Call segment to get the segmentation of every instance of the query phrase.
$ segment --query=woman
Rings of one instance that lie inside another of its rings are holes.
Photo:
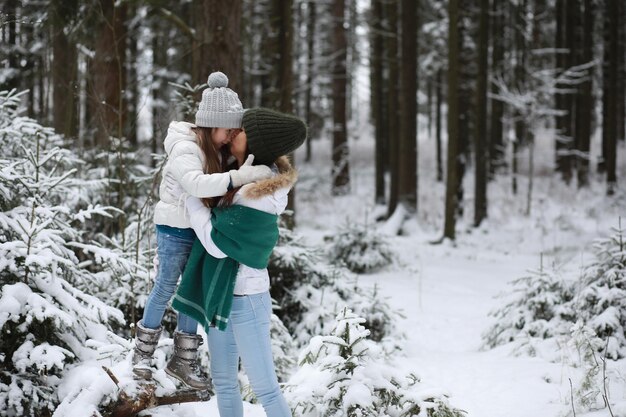
[[[269,293],[269,277],[266,266],[278,238],[277,216],[284,211],[287,204],[287,195],[296,180],[296,173],[285,156],[302,144],[306,137],[306,126],[298,118],[265,109],[253,109],[244,113],[243,128],[231,141],[230,150],[239,165],[252,153],[257,164],[272,165],[275,177],[246,185],[225,195],[212,211],[192,196],[186,199],[191,225],[199,238],[195,243],[173,304],[175,309],[194,318],[204,325],[208,333],[208,341],[211,358],[211,373],[217,396],[220,417],[243,417],[243,406],[237,376],[240,357],[255,394],[269,417],[290,417],[291,412],[280,390],[274,367],[270,339],[271,299]]]

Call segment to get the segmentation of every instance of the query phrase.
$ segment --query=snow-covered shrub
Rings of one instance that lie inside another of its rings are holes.
[[[400,341],[404,336],[397,326],[404,317],[402,313],[394,309],[380,294],[378,290],[378,286],[374,285],[372,289],[360,289],[359,296],[351,298],[350,308],[360,316],[365,318],[364,326],[370,331],[369,338],[377,342],[384,341],[386,346],[389,346],[389,342],[394,344]]]
[[[329,243],[328,253],[332,261],[336,263],[345,265],[350,270],[357,273],[364,273],[371,272],[391,264],[395,260],[395,255],[389,245],[387,236],[377,231],[375,226],[366,222],[362,224],[348,221],[347,223],[339,228],[335,234],[326,238]]]
[[[73,177],[82,163],[63,143],[63,138],[33,120],[19,116],[16,94],[0,92],[0,136],[4,139],[0,151],[0,191],[2,211],[0,215],[0,280],[3,284],[0,296],[0,330],[3,336],[0,342],[0,410],[10,415],[30,416],[48,414],[58,401],[55,390],[69,365],[76,361],[81,361],[94,353],[84,343],[89,339],[104,339],[113,324],[125,322],[120,311],[83,291],[77,286],[88,286],[92,277],[84,268],[74,251],[74,245],[90,245],[81,232],[84,224],[92,215],[110,216],[111,207],[85,205],[80,196],[80,188],[90,186]]]
[[[579,322],[593,330],[603,343],[608,358],[615,359],[626,357],[626,338],[623,333],[626,328],[626,239],[621,226],[614,229],[611,237],[597,240],[594,245],[595,259],[583,269],[581,276],[578,280],[560,280],[542,268],[526,277],[513,281],[513,297],[505,307],[493,313],[497,321],[484,336],[486,344],[491,347],[517,340],[528,339],[528,337],[545,339],[569,334],[574,324]]]
[[[396,325],[401,317],[376,291],[360,287],[356,276],[344,268],[329,263],[326,258],[322,249],[306,244],[303,239],[288,229],[281,229],[279,241],[271,257],[268,267],[272,281],[271,293],[273,298],[280,307],[276,313],[300,345],[306,344],[311,336],[327,332],[326,327],[344,305],[348,305],[358,314],[366,319],[366,325],[373,330],[377,341],[390,336],[397,340],[403,336]]]
[[[609,340],[607,348],[607,357],[614,359],[626,357],[626,338],[624,334],[626,327],[626,237],[620,223],[619,227],[613,229],[613,234],[607,238],[597,240],[594,245],[595,260],[585,268],[582,281],[582,286],[577,297],[575,306],[581,320],[595,331],[598,337],[604,341]]]
[[[369,331],[362,326],[364,319],[344,308],[336,318],[332,329],[328,334],[313,337],[308,345],[300,354],[300,368],[288,382],[285,388],[285,395],[293,410],[294,415],[305,417],[359,416],[462,416],[461,412],[450,407],[445,396],[433,396],[431,390],[425,390],[418,378],[412,374],[405,374],[385,362],[385,357],[379,345],[368,339]]]
[[[604,404],[598,403],[598,398],[603,390],[604,379],[602,373],[604,357],[600,356],[605,347],[605,343],[595,334],[594,330],[579,321],[571,329],[571,338],[568,342],[568,348],[575,353],[568,358],[572,365],[582,370],[583,376],[581,380],[577,382],[573,396],[577,404],[587,410],[594,406],[603,407]]]
[[[575,313],[571,309],[569,303],[573,298],[573,286],[559,278],[553,270],[546,269],[542,266],[537,270],[532,270],[525,276],[512,281],[510,291],[506,294],[508,301],[506,305],[490,314],[497,320],[489,331],[484,335],[485,342],[490,348],[519,339],[532,351],[532,344],[527,343],[534,338],[544,339],[569,333]]]

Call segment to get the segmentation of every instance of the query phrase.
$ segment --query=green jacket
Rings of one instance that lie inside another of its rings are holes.
[[[174,309],[193,318],[203,325],[207,333],[211,324],[222,330],[226,328],[232,304],[233,294],[239,263],[254,268],[261,269],[267,267],[271,253],[278,240],[278,216],[248,207],[237,205],[213,209],[211,218],[212,228],[211,236],[216,246],[228,256],[220,259],[209,255],[198,239],[194,243],[176,294],[172,303]]]

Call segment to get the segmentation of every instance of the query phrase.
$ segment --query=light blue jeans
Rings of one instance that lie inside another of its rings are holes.
[[[211,360],[211,375],[216,392],[220,417],[243,417],[243,405],[238,380],[238,365],[240,356],[245,371],[250,381],[253,391],[262,405],[268,417],[291,417],[291,411],[282,394],[275,371],[270,340],[271,297],[268,292],[245,296],[234,296],[228,327],[223,331],[211,327],[208,336],[208,344]]]
[[[161,324],[165,310],[177,287],[179,279],[184,269],[191,251],[196,236],[192,228],[184,229],[157,225],[157,252],[159,261],[158,270],[154,286],[146,302],[142,322],[143,326],[152,329],[158,328]],[[177,320],[177,330],[191,334],[196,334],[198,323],[192,318],[186,315],[178,313]]]

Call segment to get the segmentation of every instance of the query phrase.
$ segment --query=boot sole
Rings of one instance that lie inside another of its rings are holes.
[[[208,390],[210,389],[210,385],[202,388],[192,386],[182,379],[176,374],[166,367],[165,369],[165,373],[169,376],[175,379],[183,384],[184,386],[193,390],[203,391]]]

